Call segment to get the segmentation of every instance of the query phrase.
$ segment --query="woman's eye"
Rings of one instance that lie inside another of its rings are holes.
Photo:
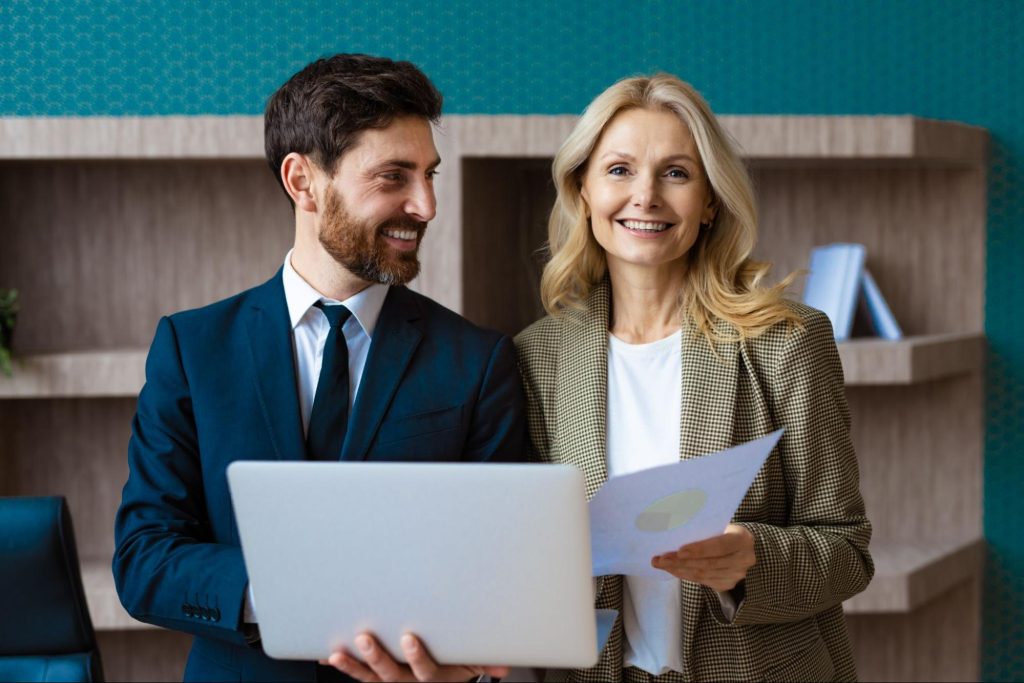
[[[685,179],[689,177],[685,170],[681,169],[670,169],[667,173],[668,177],[675,179]]]
[[[610,175],[618,176],[622,176],[628,174],[628,169],[623,166],[615,166],[608,170]]]

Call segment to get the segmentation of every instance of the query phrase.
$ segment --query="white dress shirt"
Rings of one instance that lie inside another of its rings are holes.
[[[374,284],[343,301],[338,301],[322,295],[300,276],[291,265],[291,251],[289,251],[283,266],[283,284],[293,335],[296,377],[304,435],[307,430],[322,363],[324,347],[330,328],[326,315],[314,305],[321,301],[327,304],[344,304],[352,314],[342,326],[348,349],[349,377],[349,409],[353,406],[368,355],[371,339],[389,288],[382,284]]]
[[[345,322],[342,328],[348,349],[349,380],[349,411],[354,404],[367,358],[373,333],[389,288],[386,284],[374,284],[341,302],[323,295],[299,275],[290,262],[293,251],[289,251],[284,261],[282,279],[292,332],[296,378],[303,432],[307,432],[322,363],[325,344],[330,328],[326,315],[315,304],[321,301],[327,304],[344,304],[352,314]],[[257,623],[251,587],[246,592],[244,619],[245,623]]]

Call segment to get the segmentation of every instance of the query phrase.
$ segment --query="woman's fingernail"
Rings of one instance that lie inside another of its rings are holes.
[[[407,651],[414,652],[417,648],[416,640],[413,636],[409,634],[404,634],[401,640],[401,644],[403,648]]]
[[[370,640],[367,636],[359,636],[356,640],[356,645],[364,654],[368,654],[371,650],[372,646]]]

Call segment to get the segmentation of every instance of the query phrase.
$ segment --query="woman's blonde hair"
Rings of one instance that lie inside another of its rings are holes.
[[[671,111],[687,126],[695,141],[718,211],[709,228],[703,228],[695,244],[689,249],[686,282],[680,295],[681,310],[709,340],[726,341],[754,337],[782,320],[799,325],[799,316],[781,300],[785,290],[796,275],[792,274],[773,287],[758,287],[771,265],[749,258],[756,242],[757,214],[750,178],[730,140],[699,93],[692,86],[669,74],[622,79],[603,92],[589,105],[555,157],[552,170],[557,196],[549,221],[549,259],[541,279],[541,299],[547,312],[557,315],[569,308],[580,308],[593,287],[604,278],[608,268],[603,249],[594,238],[581,193],[582,181],[591,154],[607,124],[621,111],[636,108]],[[736,334],[725,334],[714,325],[717,318],[732,324]]]

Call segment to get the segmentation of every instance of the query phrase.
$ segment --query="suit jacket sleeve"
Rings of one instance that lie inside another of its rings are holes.
[[[244,645],[245,639],[239,628],[247,576],[239,547],[214,542],[206,509],[202,469],[189,385],[182,364],[180,348],[171,318],[161,319],[146,363],[146,383],[140,395],[128,450],[129,474],[115,522],[115,550],[113,572],[119,596],[126,610],[136,619],[167,628]]]
[[[784,526],[750,522],[740,523],[754,534],[757,563],[750,569],[742,585],[744,597],[732,620],[727,619],[714,592],[710,591],[708,603],[719,622],[739,625],[800,620],[841,602],[865,589],[875,570],[868,551],[871,529],[859,489],[857,462],[850,434],[850,416],[845,397],[841,363],[827,317],[816,311],[805,320],[805,329],[794,331],[787,340],[772,374],[770,403],[777,423],[786,428],[779,447],[790,521]]]
[[[465,459],[472,461],[513,462],[523,461],[526,457],[526,412],[524,395],[519,373],[515,348],[510,338],[503,336],[494,347],[489,358],[477,398],[465,449]]]

